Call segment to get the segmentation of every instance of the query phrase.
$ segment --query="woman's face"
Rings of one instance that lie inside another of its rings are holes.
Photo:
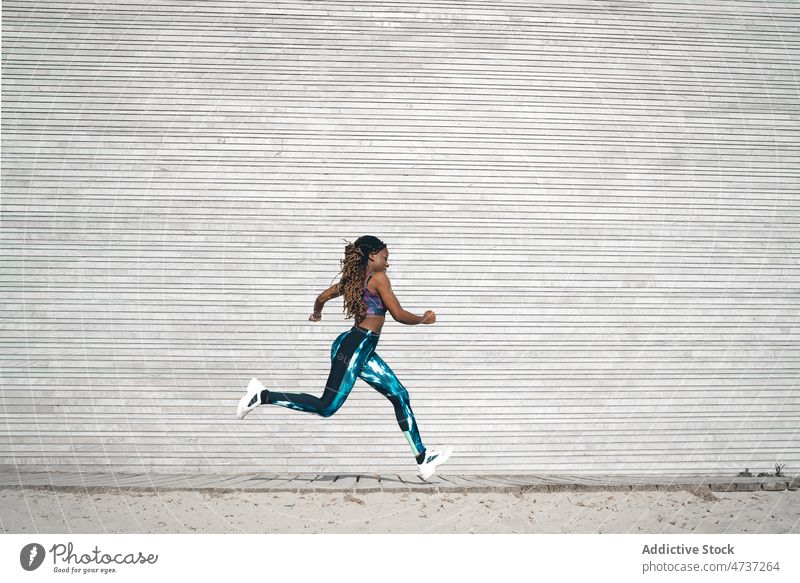
[[[388,255],[389,257],[388,247],[384,247],[380,252],[372,254],[370,256],[371,269],[377,271],[385,271],[388,267]]]

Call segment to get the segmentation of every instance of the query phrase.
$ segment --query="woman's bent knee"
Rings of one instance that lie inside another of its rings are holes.
[[[334,408],[332,407],[328,407],[330,408],[324,408],[319,411],[319,415],[320,415],[325,418],[328,418],[332,416],[338,411],[338,407]]]

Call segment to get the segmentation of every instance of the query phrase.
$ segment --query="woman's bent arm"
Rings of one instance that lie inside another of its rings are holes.
[[[320,314],[325,303],[330,300],[343,294],[342,293],[339,282],[337,282],[319,295],[315,301],[313,314]]]
[[[383,303],[392,316],[394,320],[403,324],[412,325],[423,323],[433,323],[435,320],[435,316],[432,312],[428,311],[425,316],[419,316],[407,311],[403,309],[393,292],[391,287],[391,283],[387,275],[382,272],[376,272],[373,278],[373,280]]]

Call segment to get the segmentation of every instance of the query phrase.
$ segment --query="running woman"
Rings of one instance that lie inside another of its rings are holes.
[[[447,446],[437,451],[427,450],[422,442],[411,406],[408,392],[385,361],[377,354],[376,349],[387,309],[395,321],[408,325],[433,324],[437,319],[432,309],[419,316],[404,310],[393,292],[387,273],[389,252],[385,243],[373,236],[365,235],[346,246],[344,259],[340,260],[342,278],[318,296],[309,319],[314,322],[321,320],[322,308],[328,300],[343,295],[346,318],[354,317],[355,326],[341,333],[333,342],[331,348],[331,369],[321,398],[305,393],[288,393],[269,390],[253,377],[238,405],[237,418],[241,419],[260,405],[273,404],[330,418],[343,404],[358,378],[362,379],[387,398],[393,406],[398,423],[410,446],[419,468],[419,475],[424,479],[430,478],[438,465],[446,461],[452,453],[452,446]]]

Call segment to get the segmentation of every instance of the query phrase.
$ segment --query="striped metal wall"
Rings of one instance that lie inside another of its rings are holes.
[[[94,2],[6,0],[3,4],[2,172],[2,408],[0,465],[54,469],[180,471],[413,472],[413,458],[388,402],[360,380],[339,413],[328,419],[274,407],[235,421],[235,404],[253,374],[274,388],[320,394],[328,372],[330,343],[353,322],[343,318],[341,297],[326,306],[323,322],[307,321],[316,295],[336,279],[345,242],[368,232],[389,242],[393,288],[406,310],[436,310],[434,326],[405,326],[388,319],[378,350],[406,385],[427,447],[455,446],[448,472],[596,474],[773,471],[777,462],[790,474],[800,467],[799,337],[800,117],[800,5],[793,1],[358,2],[353,0],[314,2]]]

